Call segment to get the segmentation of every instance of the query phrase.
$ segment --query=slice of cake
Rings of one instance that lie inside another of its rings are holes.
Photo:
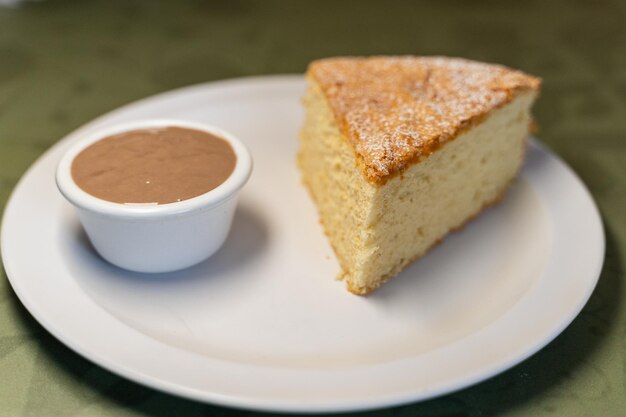
[[[530,123],[530,108],[539,91],[539,79],[505,67],[445,57],[371,57],[367,58],[333,58],[313,62],[307,71],[308,90],[304,100],[306,114],[298,157],[303,179],[318,207],[321,222],[340,263],[348,289],[355,294],[369,293],[421,256],[448,233],[460,227],[484,208],[498,201],[521,167]]]

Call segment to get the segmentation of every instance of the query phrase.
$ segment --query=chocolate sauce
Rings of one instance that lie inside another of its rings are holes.
[[[75,183],[86,192],[98,198],[116,203],[143,204],[150,203],[163,204],[186,200],[208,192],[223,183],[232,173],[236,164],[236,156],[230,144],[220,137],[198,130],[174,126],[170,127],[141,129],[129,131],[107,137],[87,147],[74,158],[72,165],[72,176]]]

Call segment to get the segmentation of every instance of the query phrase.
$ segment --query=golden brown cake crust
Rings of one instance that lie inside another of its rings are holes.
[[[309,66],[307,75],[319,84],[339,124],[341,130],[355,149],[362,170],[370,183],[382,184],[393,175],[402,172],[413,163],[423,159],[443,144],[453,139],[464,130],[479,122],[492,110],[508,103],[519,93],[525,91],[539,91],[540,79],[500,65],[485,64],[458,58],[401,56],[395,57],[378,56],[365,58],[357,57],[332,58],[315,61]]]

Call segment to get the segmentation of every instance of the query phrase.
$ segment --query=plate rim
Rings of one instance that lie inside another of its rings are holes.
[[[559,324],[549,336],[534,344],[533,348],[525,351],[523,355],[514,356],[509,361],[503,362],[477,377],[470,377],[438,390],[413,391],[408,393],[398,393],[385,399],[364,399],[356,403],[321,403],[314,401],[309,403],[285,401],[278,403],[274,400],[266,401],[194,390],[164,381],[123,368],[92,352],[87,351],[70,339],[43,315],[24,292],[15,275],[12,263],[9,259],[9,249],[6,223],[15,200],[21,189],[46,157],[71,142],[74,137],[117,115],[150,102],[173,98],[198,90],[237,86],[242,83],[293,82],[302,82],[303,77],[299,75],[271,75],[237,78],[215,81],[188,86],[164,92],[129,103],[104,114],[79,127],[66,135],[45,151],[32,163],[14,187],[7,201],[0,226],[0,250],[5,271],[10,284],[20,301],[33,317],[52,335],[72,350],[93,363],[132,381],[161,391],[195,400],[233,407],[267,411],[296,412],[333,412],[366,410],[410,403],[444,395],[486,380],[520,363],[540,350],[548,344],[566,328],[576,318],[587,302],[598,282],[605,258],[605,233],[600,212],[589,190],[577,174],[558,156],[536,141],[531,139],[533,145],[553,159],[575,181],[577,188],[583,192],[593,211],[593,220],[599,227],[598,256],[594,270],[594,277],[587,288],[587,292],[579,301],[576,307],[571,310],[576,312]]]

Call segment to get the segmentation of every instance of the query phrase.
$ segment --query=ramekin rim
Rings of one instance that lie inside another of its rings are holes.
[[[151,220],[193,212],[206,210],[224,203],[236,194],[246,183],[251,175],[252,169],[252,158],[248,149],[237,137],[222,128],[206,123],[170,118],[141,119],[107,125],[93,130],[75,139],[68,147],[58,163],[55,176],[57,186],[62,195],[75,206],[82,209],[101,216],[140,220]],[[154,205],[134,205],[118,203],[107,201],[94,196],[81,189],[74,181],[71,174],[71,168],[74,158],[84,149],[94,143],[109,136],[127,131],[171,126],[195,129],[213,134],[227,141],[234,150],[236,157],[235,168],[229,177],[217,187],[199,196],[177,202]]]

